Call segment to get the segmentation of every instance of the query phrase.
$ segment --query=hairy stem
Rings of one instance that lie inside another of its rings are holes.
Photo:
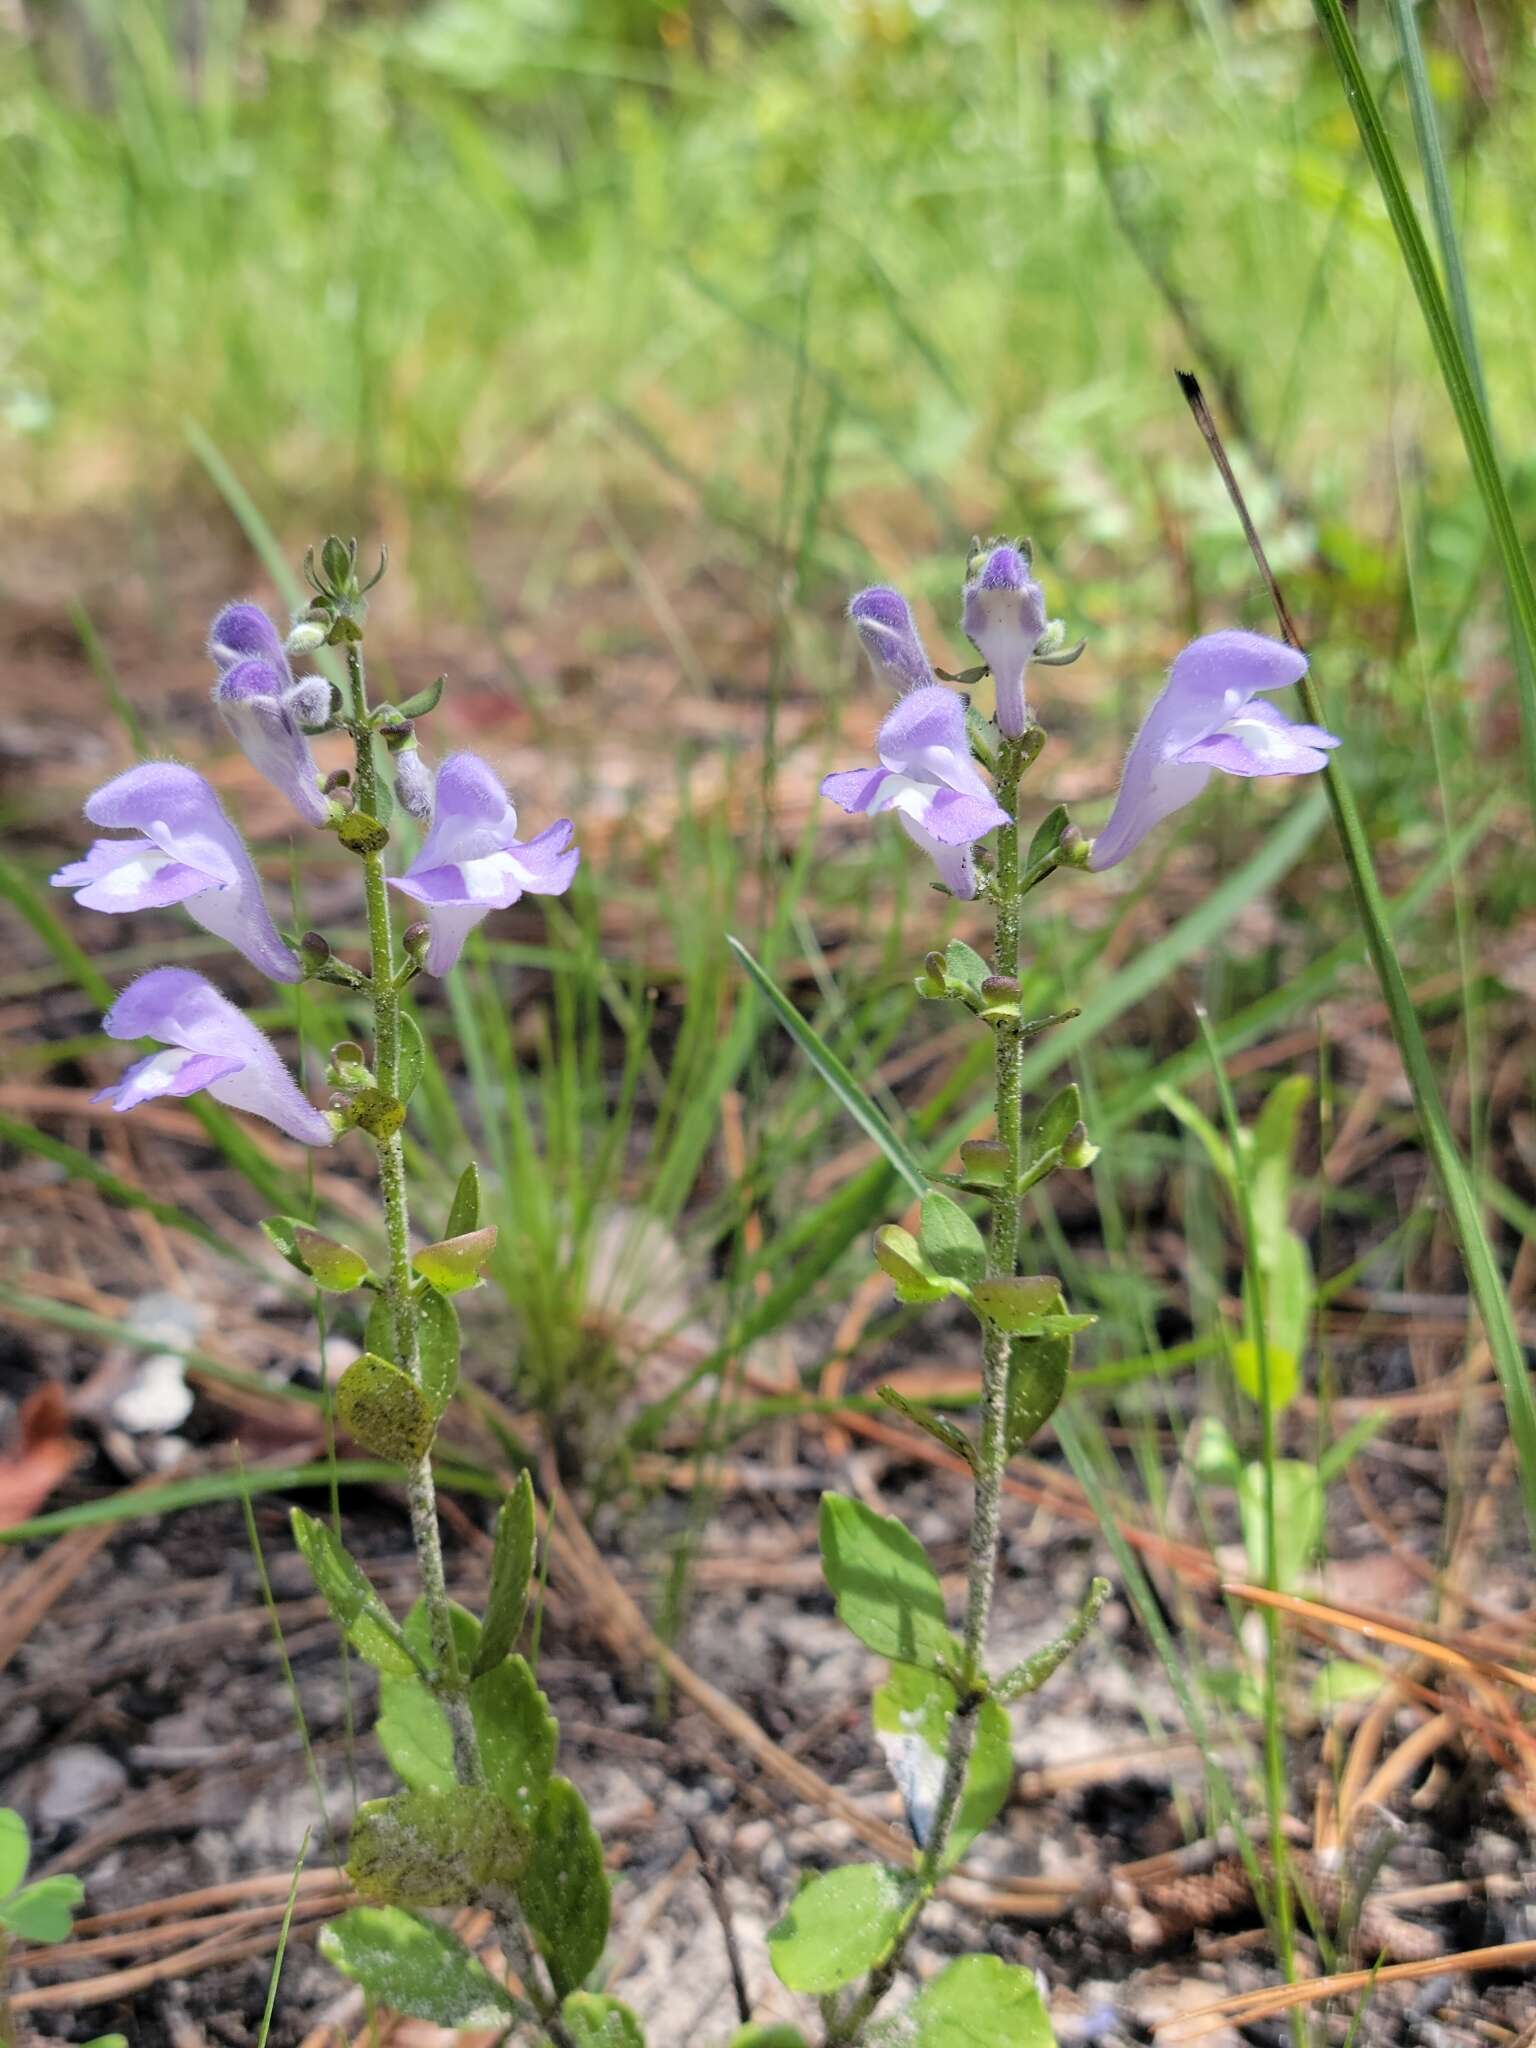
[[[829,2031],[827,2044],[858,2041],[865,2024],[894,1981],[911,1934],[936,1887],[960,1805],[975,1734],[977,1713],[986,1698],[985,1653],[996,1582],[1003,1477],[1007,1454],[1006,1426],[1011,1337],[994,1322],[983,1324],[982,1404],[970,1534],[966,1609],[963,1631],[963,1682],[950,1726],[944,1777],[931,1829],[916,1871],[915,1886],[890,1955],[873,1975],[839,2026]],[[998,1139],[1008,1151],[1004,1183],[993,1198],[988,1261],[989,1277],[1012,1276],[1017,1268],[1020,1208],[1017,1190],[1022,1168],[1021,1024],[1016,1016],[995,1025],[995,1101]],[[1000,745],[996,781],[998,801],[1012,821],[998,833],[994,973],[1017,978],[1021,932],[1020,839],[1016,820],[1020,777],[1039,746],[1027,736]]]
[[[456,1777],[466,1785],[483,1785],[484,1774],[465,1677],[459,1662],[446,1584],[430,1451],[407,1469],[407,1493],[414,1546],[421,1576],[435,1669],[441,1676],[436,1693],[451,1729]],[[362,855],[369,941],[376,1086],[383,1098],[398,1101],[400,1082],[400,1010],[390,904],[381,848]],[[395,1363],[420,1382],[420,1349],[410,1261],[408,1189],[402,1140],[398,1129],[375,1137],[389,1256],[385,1286],[396,1350]],[[558,2000],[548,1987],[519,1904],[505,1897],[491,1908],[505,1956],[519,1974],[549,2038],[567,2048],[570,2039],[558,2016]],[[363,815],[378,816],[379,788],[361,651],[354,642],[347,653],[357,804]]]

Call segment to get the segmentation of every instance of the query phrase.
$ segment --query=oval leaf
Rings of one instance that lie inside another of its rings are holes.
[[[519,1894],[559,1996],[575,1991],[600,1959],[609,1929],[610,1891],[599,1840],[591,1824],[584,1801],[570,1781],[557,1776],[550,1781],[534,1832],[532,1857]]]
[[[30,1842],[27,1826],[20,1813],[11,1808],[0,1808],[0,1900],[15,1890],[25,1877],[30,1855]]]
[[[480,1644],[474,1667],[476,1675],[493,1667],[510,1652],[520,1633],[527,1605],[536,1544],[536,1510],[530,1474],[525,1470],[497,1515],[488,1596]]]
[[[417,1383],[397,1366],[372,1353],[364,1353],[347,1368],[336,1388],[336,1408],[343,1426],[361,1445],[378,1456],[402,1463],[417,1463],[431,1447],[436,1422]]]
[[[416,1295],[417,1333],[422,1392],[435,1419],[441,1417],[456,1388],[459,1374],[461,1337],[457,1313],[452,1304],[435,1286],[423,1286]]]
[[[54,1943],[66,1940],[71,1932],[71,1914],[84,1896],[83,1881],[72,1875],[57,1875],[40,1879],[22,1889],[0,1904],[0,1924],[22,1939],[40,1943]]]
[[[1063,1313],[1061,1281],[1052,1276],[1021,1276],[1015,1275],[982,1280],[972,1291],[973,1304],[987,1319],[1011,1334],[1040,1334],[1044,1319]]]
[[[821,1499],[820,1538],[824,1572],[836,1600],[839,1617],[866,1646],[889,1659],[936,1668],[957,1659],[959,1649],[947,1625],[943,1593],[937,1577],[920,1544],[896,1519],[878,1514],[848,1497],[827,1493]]]
[[[414,1270],[441,1293],[450,1295],[479,1285],[482,1270],[496,1243],[497,1229],[492,1225],[440,1241],[422,1248],[413,1259]]]
[[[886,1225],[875,1233],[873,1249],[877,1264],[894,1282],[898,1300],[910,1304],[944,1299],[956,1292],[956,1284],[928,1271],[916,1238],[901,1225]]]
[[[398,1907],[364,1907],[348,1910],[321,1930],[319,1949],[337,1969],[359,1984],[376,2002],[397,2014],[431,2021],[443,2026],[498,2026],[516,2011],[511,1999],[452,1932]]]
[[[397,1676],[410,1676],[420,1669],[400,1629],[361,1570],[328,1526],[293,1508],[290,1521],[297,1544],[335,1620],[355,1649],[379,1670]]]
[[[400,1032],[398,1078],[398,1099],[403,1104],[408,1103],[420,1082],[426,1061],[426,1046],[419,1026],[410,1011],[402,1008],[399,1015]]]
[[[558,1726],[545,1697],[523,1657],[506,1658],[471,1681],[469,1695],[487,1786],[523,1826],[533,1828],[542,1815],[558,1745]]]
[[[817,1995],[831,1993],[881,1965],[893,1948],[910,1895],[910,1887],[884,1866],[867,1863],[838,1868],[805,1884],[768,1937],[771,1962],[781,1982],[792,1991]]]
[[[964,1210],[949,1196],[935,1189],[925,1196],[921,1206],[918,1242],[925,1267],[942,1276],[972,1286],[983,1278],[986,1268],[986,1245],[979,1231]]]
[[[645,2048],[645,2037],[638,2018],[630,2008],[612,1997],[576,1992],[568,1996],[561,2005],[560,2016],[575,2048]]]
[[[1006,1455],[1011,1456],[1033,1438],[1059,1405],[1067,1386],[1074,1346],[1071,1331],[1064,1334],[1014,1338],[1010,1347],[1005,1426]]]
[[[353,1824],[347,1871],[358,1892],[369,1902],[416,1907],[457,1906],[477,1901],[489,1887],[516,1885],[527,1863],[530,1835],[501,1802],[483,1788],[457,1785],[446,1791],[410,1790],[360,1806]]]
[[[908,2013],[909,2031],[903,2036],[916,2048],[1056,2048],[1056,2038],[1033,1976],[990,1955],[971,1955],[952,1963],[919,1993]]]
[[[943,1782],[956,1702],[953,1686],[941,1675],[898,1664],[873,1697],[873,1720],[877,1736],[903,1800],[908,1826],[919,1848],[926,1848]],[[978,1711],[961,1801],[946,1844],[942,1867],[951,1868],[1002,1809],[1013,1783],[1014,1765],[1009,1717],[995,1701],[986,1700]]]
[[[369,1274],[368,1261],[352,1248],[305,1224],[299,1223],[292,1226],[294,1260],[324,1291],[349,1292],[357,1288]]]
[[[462,1171],[450,1208],[444,1235],[448,1240],[476,1231],[480,1224],[481,1196],[479,1170],[477,1164],[472,1161]]]

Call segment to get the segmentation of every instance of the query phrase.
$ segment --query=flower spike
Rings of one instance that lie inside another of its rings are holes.
[[[430,831],[406,875],[391,878],[391,886],[426,906],[430,935],[424,963],[428,973],[442,977],[456,964],[466,937],[492,910],[509,908],[525,892],[547,895],[563,894],[573,880],[581,856],[571,844],[573,822],[562,819],[526,843],[516,838],[517,813],[494,771],[477,755],[467,752],[445,758],[437,771]]]
[[[266,907],[256,869],[238,831],[227,817],[212,786],[194,769],[172,762],[151,762],[132,768],[108,782],[87,800],[84,813],[92,823],[138,835],[122,839],[97,839],[82,860],[64,866],[51,877],[53,886],[73,889],[82,907],[118,914],[181,903],[199,925],[232,944],[258,969],[276,982],[293,983],[301,979],[300,962],[281,940]]]
[[[258,771],[289,800],[310,825],[323,826],[330,816],[330,804],[320,790],[317,770],[302,725],[315,722],[313,714],[329,697],[328,685],[316,692],[317,678],[306,677],[295,683],[283,639],[265,613],[252,602],[230,604],[215,618],[208,648],[220,671],[213,698],[237,742]]]
[[[970,753],[963,701],[953,692],[934,682],[903,697],[882,725],[877,743],[880,767],[837,772],[824,779],[820,792],[849,813],[875,814],[894,810],[908,835],[933,858],[943,881],[955,896],[968,899],[977,894],[973,844],[1010,819],[998,804]]]
[[[1307,670],[1306,656],[1284,643],[1244,630],[1225,630],[1197,639],[1180,653],[1130,749],[1114,809],[1103,833],[1093,843],[1085,865],[1098,872],[1121,862],[1161,820],[1193,801],[1203,790],[1214,770],[1246,778],[1311,774],[1326,767],[1328,751],[1341,744],[1337,737],[1316,726],[1291,722],[1260,695],[1295,684]]]
[[[162,1096],[184,1097],[204,1090],[219,1102],[264,1118],[301,1143],[326,1147],[335,1139],[331,1121],[305,1099],[267,1037],[201,975],[180,968],[158,968],[145,974],[126,988],[104,1019],[103,1030],[118,1039],[153,1038],[165,1048],[132,1064],[115,1084],[93,1097],[121,1112]]]

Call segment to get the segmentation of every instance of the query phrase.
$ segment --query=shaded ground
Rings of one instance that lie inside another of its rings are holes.
[[[873,1663],[831,1619],[814,1553],[814,1500],[828,1483],[898,1506],[958,1585],[966,1494],[894,1424],[854,1416],[747,1436],[713,1476],[720,1495],[693,1564],[676,1666],[664,1670],[628,1597],[653,1614],[688,1528],[697,1417],[686,1414],[627,1500],[595,1515],[599,1557],[562,1506],[540,1671],[617,1878],[608,1983],[645,2017],[653,2044],[726,2039],[734,2020],[726,1958],[687,1823],[721,1864],[758,2014],[788,2013],[761,1946],[802,1868],[899,1845],[900,1810],[866,1726]],[[23,2011],[23,2038],[80,2041],[115,2025],[135,2044],[247,2043],[261,2014],[287,1871],[317,1807],[239,1513],[227,1504],[0,1555],[0,1798],[37,1817],[39,1867],[79,1871],[91,1916],[261,1880],[177,1909],[161,1937],[140,1922],[16,1981],[21,1994],[130,1969],[153,1974],[73,2010],[73,1993]],[[1098,1638],[1015,1723],[1020,1779],[1005,1821],[926,1925],[916,1967],[982,1944],[1041,1970],[1062,2042],[1138,2043],[1176,2012],[1276,1980],[1249,1882],[1204,1803],[1204,1770],[1167,1677],[1126,1600],[1115,1599]],[[677,629],[711,687],[679,680],[678,642],[659,624],[637,636],[627,576],[593,544],[590,579],[537,621],[502,617],[502,657],[482,630],[420,631],[383,607],[378,627],[408,686],[449,665],[451,728],[491,753],[540,817],[576,809],[588,842],[632,859],[631,795],[650,788],[649,831],[679,747],[696,755],[693,802],[740,806],[753,787],[773,636],[708,582],[668,568]],[[1402,1961],[1533,1937],[1529,1745],[1497,1680],[1415,1657],[1396,1696],[1340,1710],[1325,1732],[1306,1702],[1319,1650],[1302,1634],[1291,1753],[1296,1846],[1320,1927],[1339,1955],[1303,1936],[1310,1967]],[[1326,1595],[1346,1607],[1428,1616],[1453,1471],[1478,1476],[1482,1505],[1465,1518],[1438,1619],[1490,1657],[1527,1660],[1529,1586],[1499,1408],[1480,1346],[1468,1344],[1454,1261],[1436,1252],[1416,1297],[1357,1285],[1330,1315],[1338,1426],[1385,1400],[1394,1416],[1335,1498]],[[188,1470],[216,1470],[237,1436],[248,1460],[301,1462],[318,1448],[312,1414],[281,1398],[284,1383],[314,1384],[312,1335],[279,1293],[32,1156],[13,1161],[2,1201],[8,1267],[64,1304],[111,1317],[165,1295],[198,1312],[195,1341],[225,1363],[268,1377],[267,1398],[204,1377],[181,1437]],[[73,847],[72,802],[129,756],[43,570],[13,614],[0,733],[6,792],[53,850]],[[238,557],[205,586],[206,548],[194,587],[88,592],[96,624],[150,729],[198,757],[216,741],[197,633],[220,595],[256,581]],[[198,1216],[255,1218],[254,1198],[218,1165],[181,1109],[155,1107],[126,1125],[84,1115],[74,1055],[2,1084],[3,1103]],[[1122,1576],[1049,1438],[1011,1495],[996,1655],[1012,1659],[1055,1632],[1095,1568]],[[328,1625],[270,1499],[256,1513],[333,1826],[386,1783],[369,1726],[371,1673],[353,1666],[349,1707]],[[16,1320],[0,1354],[0,1442],[41,1382],[64,1388],[84,1455],[50,1506],[152,1475],[161,1450],[115,1425],[111,1405],[136,1368],[127,1351]],[[1182,1656],[1229,1669],[1234,1653],[1216,1581],[1242,1569],[1230,1521],[1207,1533],[1184,1480],[1176,1480],[1161,1530],[1130,1526]],[[1517,1974],[1436,1975],[1378,1991],[1357,2040],[1511,2043],[1536,2009]],[[1396,1078],[1365,999],[1348,1051],[1336,1178],[1373,1174],[1417,1202],[1422,1179],[1397,1127]],[[359,2039],[362,2011],[312,1953],[313,1920],[303,1915],[279,1993],[275,2045]],[[91,1019],[18,921],[0,1027],[12,1045],[73,1038]],[[349,1539],[402,1607],[411,1593],[399,1502],[356,1488],[342,1500]],[[786,688],[778,824],[792,836],[809,805],[820,761],[818,701]],[[469,1499],[448,1509],[453,1590],[475,1605],[483,1580],[485,1503]],[[220,745],[214,771],[255,836],[283,828],[275,797]],[[858,1376],[964,1374],[967,1352],[931,1334]],[[1195,1389],[1179,1381],[1142,1431],[1169,1471],[1196,1412]],[[1258,1741],[1248,1718],[1211,1706],[1222,1755],[1251,1794]],[[1173,1208],[1147,1254],[1176,1275],[1183,1259]],[[315,1836],[305,1899],[325,1898],[332,1851]],[[141,937],[80,917],[69,928],[86,946]],[[1283,2021],[1205,2039],[1280,2042]],[[1361,1866],[1380,1857],[1364,1915],[1352,1910]],[[1304,1454],[1316,1409],[1301,1403],[1292,1426]],[[1128,1451],[1131,1401],[1108,1435]],[[252,1950],[222,1961],[209,1939]]]

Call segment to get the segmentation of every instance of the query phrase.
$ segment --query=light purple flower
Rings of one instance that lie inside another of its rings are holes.
[[[1087,865],[1097,872],[1122,861],[1157,823],[1199,796],[1214,769],[1240,777],[1293,776],[1321,771],[1338,739],[1317,726],[1293,723],[1258,695],[1295,684],[1307,670],[1307,657],[1280,641],[1242,630],[1226,630],[1202,637],[1182,650],[1130,749],[1115,807],[1103,833],[1094,841]]]
[[[293,984],[302,978],[298,961],[281,940],[266,907],[256,869],[239,834],[225,814],[211,785],[193,769],[170,761],[139,764],[110,781],[86,800],[85,815],[95,824],[136,834],[126,839],[96,839],[83,860],[64,866],[51,877],[54,886],[73,889],[81,906],[116,914],[181,904],[201,927],[228,941],[273,981]]]
[[[934,859],[944,882],[956,896],[969,899],[977,894],[973,844],[1009,819],[996,800],[971,755],[967,735],[964,703],[956,693],[936,683],[914,690],[901,699],[882,724],[876,745],[881,766],[835,773],[823,779],[821,793],[850,813],[896,812],[906,833]]]
[[[280,634],[265,613],[253,603],[239,602],[226,606],[213,623],[208,648],[220,671],[213,697],[238,744],[258,771],[291,801],[308,823],[325,825],[330,812],[329,800],[320,792],[318,774],[302,724],[314,724],[329,700],[329,687],[321,678],[305,677],[295,682]]]
[[[506,909],[526,891],[543,895],[561,894],[569,887],[579,864],[579,851],[569,844],[575,827],[562,819],[526,843],[516,839],[516,811],[496,775],[480,757],[467,752],[445,758],[437,771],[431,828],[407,874],[390,879],[392,886],[426,906],[431,933],[425,963],[428,972],[441,977],[455,965],[467,936],[493,909]]]
[[[936,678],[906,600],[893,588],[875,586],[860,592],[851,601],[847,610],[863,646],[881,677],[900,689],[910,689],[935,684]]]
[[[1029,563],[1020,548],[1004,543],[993,544],[965,584],[962,625],[992,672],[996,690],[997,726],[1005,738],[1019,738],[1028,724],[1024,685],[1026,668],[1047,625],[1043,591],[1030,575]]]
[[[153,1038],[166,1048],[131,1064],[116,1084],[93,1097],[121,1112],[162,1096],[183,1097],[205,1090],[217,1101],[264,1118],[301,1143],[313,1146],[331,1145],[335,1136],[329,1119],[306,1100],[264,1034],[202,976],[176,967],[150,970],[122,992],[103,1022],[105,1033],[119,1039]]]

